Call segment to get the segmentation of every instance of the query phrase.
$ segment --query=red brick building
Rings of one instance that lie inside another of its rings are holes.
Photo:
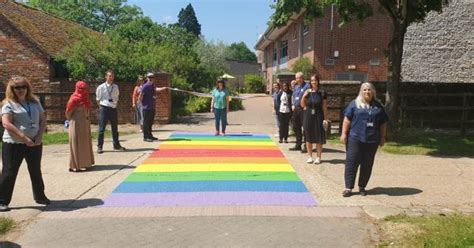
[[[80,25],[48,14],[39,10],[12,1],[0,0],[0,92],[4,92],[4,85],[11,76],[15,75],[27,77],[33,85],[34,91],[41,93],[73,92],[75,83],[68,80],[68,73],[63,64],[54,59],[64,48],[75,42],[72,34],[79,30],[84,31],[92,35],[103,35]],[[117,82],[120,88],[119,115],[119,123],[130,123],[133,119],[133,111],[131,105],[131,100],[134,84],[130,82]],[[49,96],[45,97],[48,121],[64,121],[64,110],[68,96],[61,97]],[[171,93],[167,91],[158,93],[157,110],[157,119],[165,123],[169,121],[171,114]],[[158,87],[170,86],[170,74],[161,74],[158,79]],[[100,82],[90,83],[91,93],[95,92],[96,87]],[[96,121],[97,114],[92,114],[92,122]]]
[[[348,81],[386,81],[388,61],[384,53],[387,49],[390,36],[390,20],[384,13],[380,13],[376,1],[373,1],[374,15],[361,23],[354,21],[342,27],[338,26],[340,20],[335,8],[327,8],[324,17],[315,19],[309,26],[304,24],[304,13],[295,14],[284,27],[278,28],[270,26],[257,42],[256,48],[260,53],[259,60],[262,64],[262,73],[267,82],[267,89],[271,90],[271,83],[275,80],[275,76],[289,71],[294,63],[301,57],[308,57],[313,65],[313,72],[319,74],[322,80],[327,81],[341,80]]]

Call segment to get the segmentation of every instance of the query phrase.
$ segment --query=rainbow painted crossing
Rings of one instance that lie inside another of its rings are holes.
[[[120,184],[105,201],[105,206],[116,207],[148,207],[171,206],[247,205],[273,205],[316,206],[316,202],[279,149],[266,134],[232,134],[224,137],[201,133],[174,133],[160,145],[159,149],[155,151]]]

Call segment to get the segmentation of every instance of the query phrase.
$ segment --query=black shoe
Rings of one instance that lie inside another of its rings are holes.
[[[301,153],[307,153],[307,148],[303,147],[301,150]]]
[[[288,142],[285,138],[284,143],[288,143]]]
[[[38,204],[47,205],[48,205],[52,202],[47,198],[45,196],[45,198],[37,200],[34,201]]]
[[[291,151],[301,151],[301,147],[299,146],[295,146],[288,149]]]
[[[365,188],[360,188],[359,190],[359,194],[362,196],[366,196],[367,194],[367,190],[366,192]]]
[[[279,139],[278,143],[282,143],[284,141],[280,140]]]
[[[352,191],[350,190],[346,190],[348,189],[344,190],[342,194],[344,198],[345,197],[350,197],[352,195]]]
[[[147,142],[153,142],[153,139],[149,138],[144,138],[144,141]]]
[[[125,147],[121,146],[116,146],[115,145],[114,150],[123,151],[127,150],[126,149]]]
[[[159,140],[159,138],[155,137],[151,137],[149,138],[155,141]]]
[[[10,207],[9,209],[8,205],[2,204],[0,204],[0,212],[5,212],[10,211]]]
[[[97,153],[100,154],[104,153],[103,152],[103,151],[102,147],[98,147],[97,149]]]

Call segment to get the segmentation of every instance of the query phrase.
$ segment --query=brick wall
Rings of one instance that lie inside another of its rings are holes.
[[[165,124],[170,122],[171,116],[171,103],[172,105],[171,96],[171,90],[167,90],[163,91],[157,93],[156,107],[155,124],[157,121],[161,124]],[[157,75],[156,84],[155,82],[156,87],[171,87],[171,74],[165,73],[161,73]]]
[[[325,12],[324,17],[316,19],[314,22],[308,25],[308,32],[302,35],[303,41],[300,41],[300,27],[303,22],[303,16],[294,21],[281,36],[269,45],[269,48],[285,39],[288,39],[289,70],[299,58],[300,44],[301,46],[302,56],[307,57],[312,61],[315,71],[320,75],[323,80],[336,80],[336,73],[341,72],[353,72],[368,73],[368,81],[387,81],[387,76],[388,60],[383,53],[387,50],[390,36],[390,19],[383,13],[381,13],[377,2],[373,0],[373,5],[374,15],[361,23],[354,21],[338,28],[339,20],[336,9],[334,12],[333,27],[331,31],[331,10],[329,7]],[[267,64],[267,87],[271,86],[271,82],[274,80],[269,72],[272,66],[271,59]],[[325,59],[335,59],[335,65],[325,65]],[[369,62],[374,59],[379,60],[380,65],[370,65]],[[349,65],[355,65],[355,69],[348,69]],[[265,53],[272,52],[272,49],[265,49]],[[264,58],[271,58],[271,55],[264,54]],[[335,51],[339,51],[339,56],[334,56]]]
[[[49,60],[45,54],[43,53],[8,23],[0,15],[0,82],[2,83],[0,86],[0,91],[5,91],[4,85],[12,75],[24,76],[29,79],[33,86],[35,91],[50,92],[49,76],[50,70]]]
[[[120,94],[117,108],[118,110],[118,120],[119,124],[129,123],[133,123],[134,117],[134,110],[132,107],[132,98],[133,90],[135,86],[134,82],[114,82],[119,86]],[[157,113],[156,111],[155,121],[161,124],[168,123],[171,117],[171,93],[168,89],[168,91],[159,92],[157,95],[156,107]],[[171,74],[162,73],[157,76],[157,80],[156,87],[170,87],[171,81]],[[64,109],[54,110],[48,111],[48,120],[53,122],[64,121]],[[63,81],[61,83],[61,92],[74,92],[75,82]],[[91,122],[95,124],[98,122],[98,111],[95,98],[92,99],[94,106],[91,113]],[[90,92],[95,94],[96,88],[104,82],[91,82],[93,83],[88,83],[90,88]],[[67,101],[69,97],[62,97],[61,102],[62,106],[66,106]]]

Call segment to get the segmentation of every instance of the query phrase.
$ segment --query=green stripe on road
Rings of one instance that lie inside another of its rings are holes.
[[[216,180],[261,180],[284,181],[299,181],[299,179],[295,172],[165,172],[161,173],[139,172],[130,174],[125,181],[132,182],[174,181],[193,181]]]

